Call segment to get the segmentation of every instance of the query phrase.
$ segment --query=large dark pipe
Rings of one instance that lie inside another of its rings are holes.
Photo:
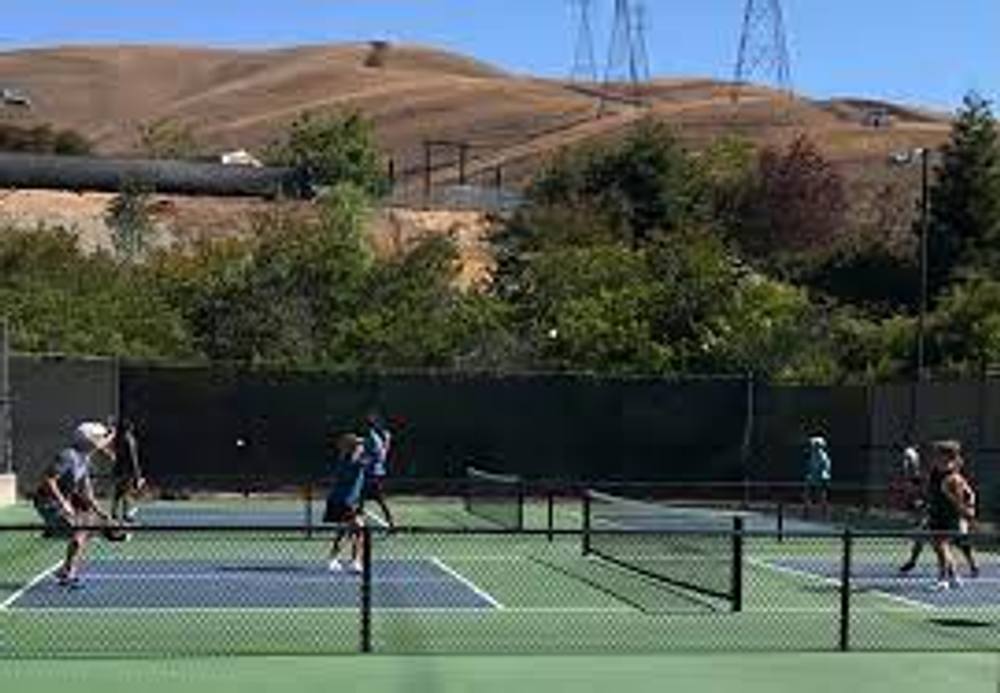
[[[120,159],[12,153],[0,153],[0,188],[17,189],[50,189],[83,192],[120,192],[126,184],[165,194],[211,196],[274,197],[307,198],[312,196],[313,190],[308,177],[303,171],[292,168],[239,166],[171,160]]]

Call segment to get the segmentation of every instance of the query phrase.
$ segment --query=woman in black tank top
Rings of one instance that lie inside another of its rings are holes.
[[[933,444],[933,461],[928,480],[928,522],[933,547],[938,560],[938,579],[935,589],[944,590],[959,585],[951,550],[952,537],[959,529],[961,516],[959,507],[955,504],[946,489],[959,468],[961,456],[961,445],[953,441],[941,441]]]

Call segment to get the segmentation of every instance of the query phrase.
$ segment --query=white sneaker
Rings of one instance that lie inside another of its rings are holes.
[[[138,515],[138,508],[133,508],[126,513],[126,520],[130,522],[135,522]]]
[[[962,587],[963,583],[962,579],[956,574],[949,579],[950,587],[954,589],[958,589]]]
[[[938,580],[933,587],[933,591],[947,591],[950,587],[950,583],[946,580]]]
[[[340,563],[337,559],[333,559],[329,561],[328,568],[329,572],[334,573],[341,572],[342,568]]]
[[[350,568],[353,573],[361,574],[363,571],[363,567],[360,560],[354,560],[351,564]]]

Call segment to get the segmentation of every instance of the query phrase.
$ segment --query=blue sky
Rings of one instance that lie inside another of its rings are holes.
[[[0,39],[2,48],[73,43],[175,43],[251,47],[383,38],[429,44],[466,53],[516,72],[565,77],[571,65],[575,35],[570,0],[199,0],[11,0],[5,3]],[[953,108],[971,88],[990,98],[1000,100],[1000,0],[784,0],[795,89],[815,97],[841,95],[877,97],[937,107]],[[654,75],[731,77],[744,0],[646,0],[649,18],[649,55]],[[606,55],[613,0],[594,0],[598,56]]]

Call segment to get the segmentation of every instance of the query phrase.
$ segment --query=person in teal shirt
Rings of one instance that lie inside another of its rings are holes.
[[[832,463],[825,438],[821,436],[814,436],[809,439],[806,461],[805,488],[805,507],[807,516],[815,503],[819,504],[824,518],[829,516],[829,489],[832,476]]]

